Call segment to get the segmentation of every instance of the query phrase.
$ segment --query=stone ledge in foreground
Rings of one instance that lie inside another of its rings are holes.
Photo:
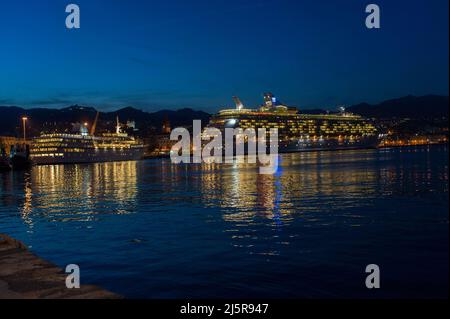
[[[117,299],[121,298],[120,296],[92,285],[81,285],[81,289],[70,289],[66,288],[65,280],[67,275],[59,268],[52,264],[41,259],[29,251],[24,244],[6,235],[0,234],[0,299]]]

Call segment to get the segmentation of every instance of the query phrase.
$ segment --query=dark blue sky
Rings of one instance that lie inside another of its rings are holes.
[[[55,0],[11,1],[1,0],[0,5],[0,105],[18,105],[26,107],[62,107],[77,103],[91,105],[104,110],[127,106],[133,106],[151,111],[166,108],[192,107],[212,112],[224,106],[232,106],[231,95],[238,95],[248,107],[260,104],[262,92],[272,91],[285,103],[303,108],[319,107],[333,109],[336,105],[378,101],[404,95],[447,94],[449,85],[448,0],[375,0],[371,1],[349,0],[251,0],[188,0],[155,1],[135,0]],[[81,30],[65,29],[65,6],[71,2],[79,4],[81,9]],[[370,2],[381,6],[381,30],[365,29],[365,6]]]

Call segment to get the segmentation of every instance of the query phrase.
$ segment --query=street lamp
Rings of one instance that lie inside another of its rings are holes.
[[[26,141],[26,122],[28,119],[25,115],[23,118],[22,116],[23,128],[23,137],[25,143]]]

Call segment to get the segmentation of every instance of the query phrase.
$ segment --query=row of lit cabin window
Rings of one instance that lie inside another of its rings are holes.
[[[54,152],[59,150],[64,152],[81,153],[86,151],[86,149],[74,148],[63,148],[65,149],[57,148],[34,148],[33,150],[32,148],[32,153],[39,152]]]
[[[292,132],[307,131],[311,132],[315,132],[320,130],[328,133],[349,132],[355,133],[360,132],[375,132],[376,129],[372,125],[359,126],[361,125],[353,126],[349,126],[327,127],[318,127],[314,125],[312,126],[307,126],[301,125],[298,127],[291,127],[288,129]],[[286,126],[275,123],[266,123],[268,124],[258,126],[264,128],[271,128],[286,129]],[[240,127],[244,129],[253,127],[251,123],[241,122]]]
[[[293,123],[290,125],[297,125],[297,126],[306,124],[313,125],[328,126],[326,125],[341,126],[373,126],[372,124],[360,121],[356,122],[340,121],[332,121],[334,122],[322,121],[307,120],[297,121],[283,121],[281,122],[265,120],[259,120],[257,121],[253,120],[243,119],[238,122],[243,123],[267,123],[281,125],[279,124],[289,123]],[[220,122],[216,122],[218,123],[222,122],[224,123],[226,122],[221,121]]]
[[[39,157],[64,157],[64,154],[62,153],[45,153],[41,154],[32,154],[33,159],[34,158]]]

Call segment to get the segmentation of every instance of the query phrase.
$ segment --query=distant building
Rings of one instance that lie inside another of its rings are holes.
[[[126,127],[130,129],[133,129],[133,131],[136,131],[136,124],[134,120],[128,120],[126,124]]]
[[[11,149],[11,147],[14,146],[18,145],[22,145],[24,142],[23,138],[19,138],[7,136],[0,136],[0,148],[3,148],[9,156]],[[28,140],[24,143],[29,145],[30,143],[30,141]]]
[[[171,132],[171,127],[169,119],[166,117],[163,122],[162,129],[162,134],[170,134]]]
[[[146,150],[145,155],[148,157],[153,157],[168,156],[170,155],[170,151],[172,147],[177,141],[170,141],[171,126],[169,121],[167,117],[166,117],[163,122],[161,129],[161,134],[155,134],[150,137],[145,139]]]

